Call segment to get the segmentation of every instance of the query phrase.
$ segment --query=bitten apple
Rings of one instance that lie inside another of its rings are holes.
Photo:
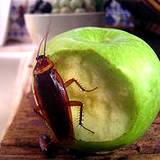
[[[116,29],[106,29],[91,27],[85,27],[72,30],[61,34],[52,39],[48,44],[46,53],[49,58],[54,61],[55,66],[61,75],[64,81],[73,78],[79,81],[82,86],[88,89],[98,87],[98,89],[92,92],[87,93],[83,92],[74,84],[67,88],[70,100],[76,100],[80,101],[84,104],[83,117],[83,125],[94,132],[94,134],[78,125],[79,117],[79,107],[72,107],[73,122],[76,142],[72,147],[78,149],[86,151],[95,151],[110,150],[133,143],[144,133],[154,120],[160,108],[160,63],[156,55],[149,45],[139,38],[124,31]]]

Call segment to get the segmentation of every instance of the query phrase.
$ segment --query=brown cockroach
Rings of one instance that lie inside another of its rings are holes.
[[[73,78],[72,78],[67,81],[65,83],[55,67],[54,63],[46,56],[46,46],[48,33],[46,35],[40,43],[36,59],[36,64],[33,70],[33,90],[34,96],[36,103],[36,105],[34,109],[37,114],[39,114],[46,123],[51,130],[53,134],[52,136],[54,137],[54,142],[60,144],[71,144],[74,142],[75,138],[73,127],[71,111],[71,106],[79,106],[80,108],[79,125],[83,127],[85,129],[92,133],[94,133],[94,132],[84,126],[82,123],[83,103],[80,101],[70,101],[67,92],[66,88],[74,82],[82,91],[89,92],[93,91],[98,88],[97,87],[90,90],[87,90],[82,87],[78,82],[78,81]],[[44,40],[44,51],[43,55],[40,55],[40,49],[43,42]]]

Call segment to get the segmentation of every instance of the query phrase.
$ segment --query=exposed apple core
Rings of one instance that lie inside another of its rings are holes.
[[[110,141],[115,139],[121,136],[131,127],[133,114],[134,114],[133,105],[132,100],[133,102],[132,96],[129,91],[129,83],[123,74],[119,71],[110,67],[110,65],[106,63],[106,61],[92,50],[84,51],[71,51],[67,50],[66,52],[59,53],[54,56],[54,61],[57,69],[61,75],[64,81],[74,78],[86,89],[90,89],[98,87],[98,89],[89,93],[81,91],[76,84],[73,84],[67,88],[68,93],[70,100],[75,100],[80,101],[84,104],[83,119],[83,125],[94,132],[94,134],[86,130],[79,125],[79,107],[72,107],[72,116],[76,139],[89,142],[91,141],[98,142]]]

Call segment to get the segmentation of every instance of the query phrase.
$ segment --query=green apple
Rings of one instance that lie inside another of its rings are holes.
[[[149,45],[139,38],[124,31],[116,29],[106,29],[91,27],[85,27],[76,29],[60,34],[48,42],[46,54],[55,64],[55,66],[65,82],[66,80],[73,78],[79,81],[81,85],[87,89],[98,87],[98,89],[91,92],[83,92],[74,84],[68,87],[67,89],[70,100],[75,100],[83,102],[84,106],[83,115],[83,125],[87,128],[95,132],[94,134],[86,130],[78,125],[79,119],[79,107],[72,107],[73,122],[76,140],[74,145],[70,147],[86,151],[100,151],[109,150],[128,145],[132,143],[144,134],[144,133],[154,120],[160,108],[160,63],[156,55]]]

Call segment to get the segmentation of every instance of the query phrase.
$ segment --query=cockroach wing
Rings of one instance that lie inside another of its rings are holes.
[[[73,128],[72,120],[71,111],[69,104],[69,100],[66,89],[65,88],[64,83],[61,77],[57,71],[57,70],[52,68],[52,69],[46,71],[40,74],[34,74],[34,92],[36,100],[38,105],[39,111],[42,115],[42,116],[48,124],[50,128],[51,128],[57,139],[57,140],[62,142],[65,141],[67,142],[73,140],[74,135]]]

